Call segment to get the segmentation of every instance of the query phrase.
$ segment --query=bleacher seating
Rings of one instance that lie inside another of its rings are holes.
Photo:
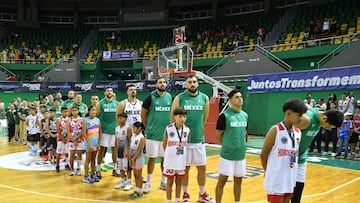
[[[76,50],[88,33],[88,29],[84,27],[77,29],[73,29],[73,27],[57,25],[52,27],[48,25],[40,29],[26,28],[21,28],[9,27],[5,34],[3,34],[0,46],[1,53],[5,49],[8,55],[6,63],[27,63],[25,64],[41,63],[52,64],[58,59],[68,59],[73,57]],[[4,62],[2,53],[0,57],[1,62]],[[39,57],[43,57],[43,59],[39,59]]]

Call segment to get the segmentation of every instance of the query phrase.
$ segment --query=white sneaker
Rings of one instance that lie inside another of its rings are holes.
[[[161,181],[160,188],[162,190],[166,190],[167,188],[167,184],[162,182]]]
[[[199,193],[199,197],[198,200],[199,202],[208,203],[215,203],[215,200],[209,195],[205,192],[203,193],[205,194],[200,195]]]
[[[331,156],[334,157],[336,156],[336,153],[331,153]]]
[[[150,192],[150,185],[149,184],[145,184],[144,188],[143,189],[143,193],[146,194]]]
[[[126,182],[122,181],[114,187],[116,188],[114,189],[120,189],[125,187],[125,183]]]
[[[324,152],[323,151],[322,156],[327,156],[328,154],[328,152]]]
[[[132,189],[132,184],[130,183],[126,183],[125,188],[124,186],[124,191],[128,191]]]

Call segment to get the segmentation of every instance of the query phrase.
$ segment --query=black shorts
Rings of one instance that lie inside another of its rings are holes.
[[[52,149],[56,150],[57,146],[57,138],[50,137],[49,139],[48,137],[49,141],[49,146],[53,145],[52,146]]]
[[[27,137],[27,141],[35,141],[35,142],[40,140],[40,133],[36,133],[38,134],[28,134]]]
[[[360,134],[353,132],[353,133],[349,140],[349,143],[358,143],[359,142],[359,138]]]

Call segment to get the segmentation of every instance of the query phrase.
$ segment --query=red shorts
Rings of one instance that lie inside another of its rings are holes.
[[[267,196],[268,202],[277,203],[282,203],[285,197],[290,198],[294,197],[293,196],[293,193],[286,193],[281,195],[279,194],[268,194]]]

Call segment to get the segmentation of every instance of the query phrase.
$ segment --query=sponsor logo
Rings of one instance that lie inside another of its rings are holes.
[[[203,106],[199,105],[184,105],[184,109],[187,110],[198,110],[202,111],[203,110]]]
[[[39,91],[41,86],[42,85],[38,83],[34,84],[27,83],[23,83],[23,87],[25,87],[29,88],[30,91]]]
[[[230,127],[246,127],[247,126],[247,122],[230,122]]]
[[[155,111],[163,111],[170,112],[170,107],[166,107],[158,106],[159,107],[155,107]]]
[[[104,108],[104,112],[116,112],[116,108]]]
[[[138,82],[136,83],[126,83],[126,87],[130,85],[133,85],[137,88],[135,89],[142,90],[143,90],[144,84],[143,82]]]
[[[89,83],[85,84],[75,84],[74,88],[75,87],[79,87],[82,91],[87,91],[91,90],[92,86],[92,83]]]

